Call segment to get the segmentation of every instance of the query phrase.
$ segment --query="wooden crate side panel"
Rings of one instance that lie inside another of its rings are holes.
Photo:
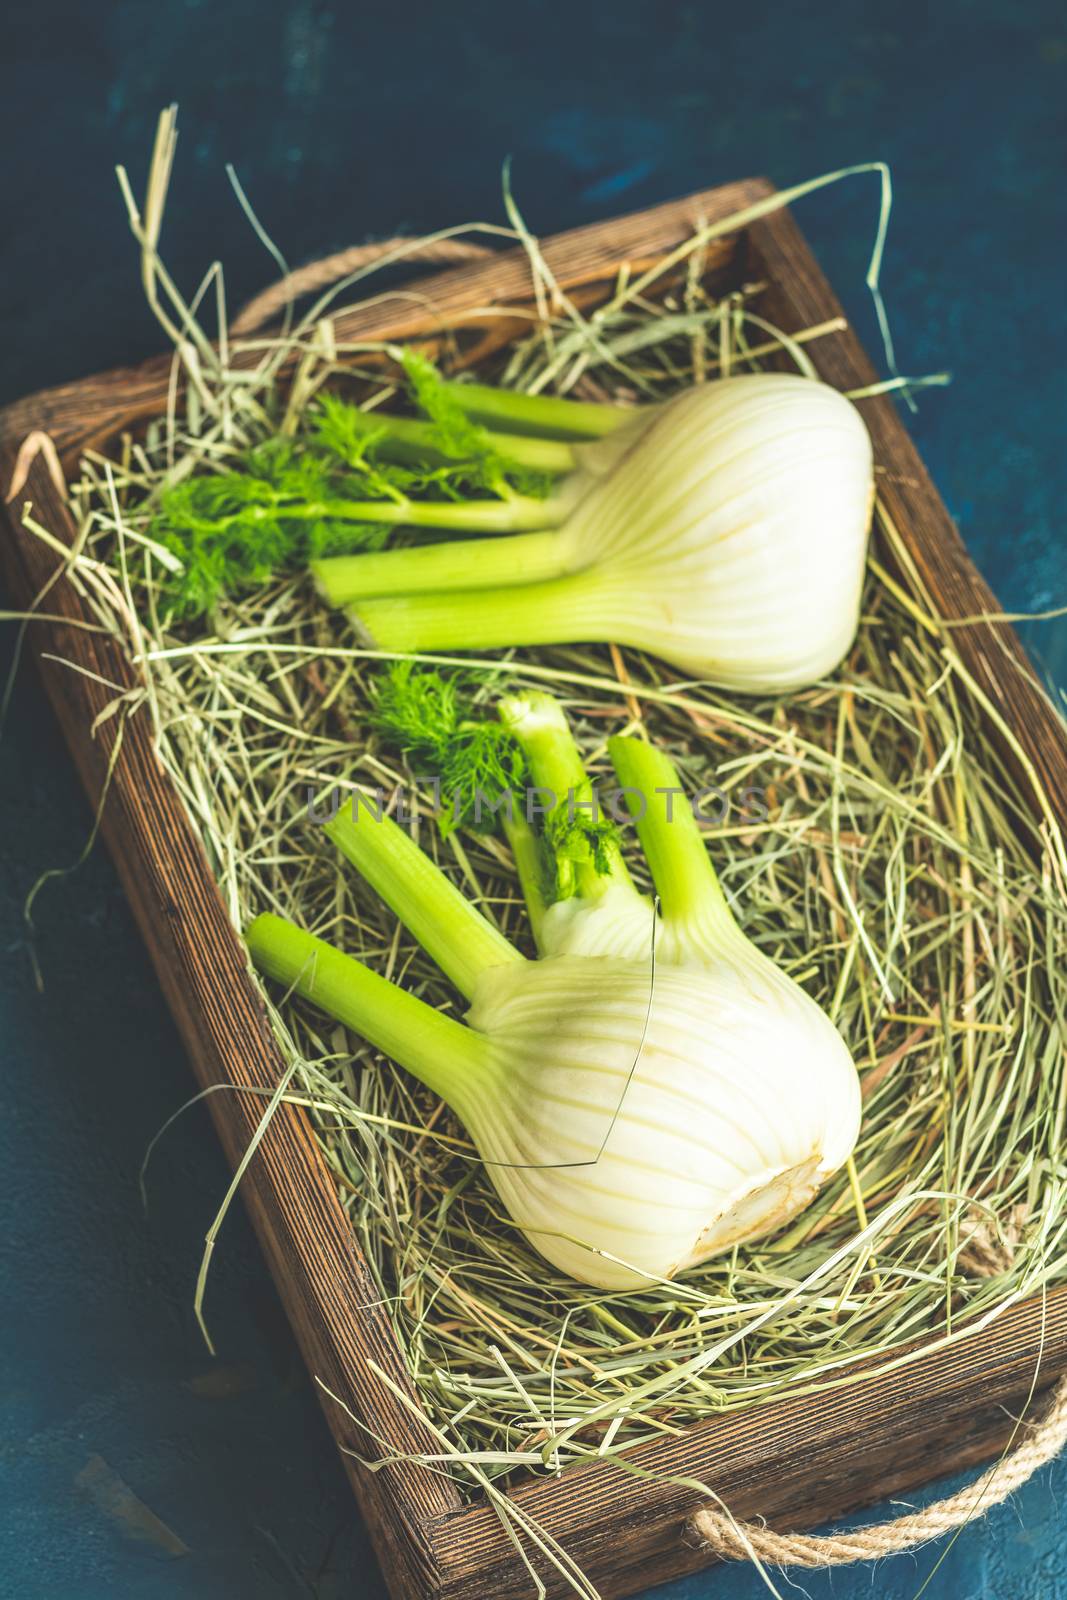
[[[1044,1315],[1036,1302],[1015,1306],[964,1341],[929,1350],[901,1371],[880,1374],[876,1365],[864,1381],[698,1424],[679,1439],[658,1441],[626,1452],[636,1477],[607,1461],[575,1469],[558,1480],[533,1480],[513,1492],[518,1505],[559,1541],[607,1597],[628,1595],[644,1585],[700,1569],[707,1558],[684,1543],[685,1521],[703,1501],[687,1479],[708,1485],[740,1519],[764,1519],[781,1530],[805,1528],[988,1459],[1007,1444],[1017,1415],[1039,1416],[1048,1383],[1067,1366],[1067,1288],[1050,1295]],[[529,1595],[529,1579],[511,1553],[500,1563],[500,1547],[491,1512],[478,1507],[444,1517],[433,1532],[449,1600],[476,1600],[486,1592],[510,1600]],[[538,1568],[552,1597],[567,1593],[558,1576],[544,1563]]]
[[[1002,609],[975,566],[889,395],[858,402],[874,441],[878,492],[939,615],[955,621],[997,614]],[[1034,768],[1058,825],[1067,830],[1067,726],[1043,689],[1012,625],[978,621],[952,630],[952,643],[968,670],[1014,736],[1008,740],[992,719],[989,726],[1026,800],[1033,802],[1034,788],[1015,747],[1016,742]],[[753,225],[747,236],[750,270],[767,280],[768,315],[789,333],[841,314],[841,307],[791,214],[781,211]],[[850,326],[842,332],[814,342],[808,350],[822,378],[847,391],[874,383],[879,377]]]
[[[155,757],[147,707],[127,719],[102,814],[102,830],[201,1086],[224,1083],[253,1088],[276,1085],[285,1069],[258,994],[248,976],[245,957],[176,791]],[[367,1368],[371,1358],[410,1394],[410,1384],[396,1342],[304,1112],[281,1105],[245,1174],[241,1189],[309,1369],[375,1433],[413,1450],[434,1448],[403,1406]],[[29,630],[45,685],[91,802],[98,804],[121,719],[112,716],[92,737],[93,722],[115,696],[101,681],[132,687],[136,681],[126,658],[112,641],[79,627],[55,624]],[[410,1594],[416,1578],[431,1587],[418,1523],[460,1503],[449,1483],[416,1466],[400,1465],[354,1476],[363,1510],[387,1569],[402,1576],[397,1593]],[[58,566],[54,551],[13,527],[2,545],[6,579],[18,603],[28,607]],[[207,1101],[231,1164],[241,1161],[264,1110],[261,1095],[216,1093]],[[25,488],[39,519],[57,536],[71,542],[74,524],[39,456]],[[370,1437],[321,1392],[329,1423],[341,1447],[375,1457]],[[50,587],[45,604],[50,614],[75,619],[82,615],[81,601],[66,578]],[[40,660],[42,646],[61,661]]]
[[[700,225],[722,220],[773,191],[765,180],[753,178],[710,190],[622,218],[570,230],[544,242],[543,255],[561,291],[585,296],[612,282],[624,265],[635,274],[657,263]],[[433,338],[456,326],[476,324],[490,328],[499,321],[500,308],[529,306],[534,294],[528,257],[522,248],[505,251],[496,259],[435,273],[403,288],[403,293],[339,313],[334,323],[337,342]],[[88,447],[103,449],[125,429],[134,429],[165,409],[173,359],[165,354],[134,368],[121,369],[38,393],[0,411],[0,439],[19,441],[36,428],[50,432],[67,467]],[[706,256],[709,272],[727,268],[739,242],[736,233],[711,243]],[[233,364],[251,366],[258,357],[252,351]],[[513,337],[516,323],[504,324]]]

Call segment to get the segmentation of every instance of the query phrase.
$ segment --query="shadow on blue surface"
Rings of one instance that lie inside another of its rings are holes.
[[[1067,558],[1059,528],[1067,335],[1062,293],[1067,27],[1059,4],[1029,3],[1008,14],[989,0],[875,9],[835,3],[786,10],[617,0],[611,11],[554,4],[502,11],[485,3],[350,10],[305,0],[79,7],[43,0],[7,8],[0,141],[6,223],[0,399],[152,353],[162,342],[143,308],[112,170],[119,159],[142,173],[158,107],[177,97],[183,132],[164,248],[184,286],[221,255],[234,305],[272,275],[222,175],[231,159],[274,238],[298,261],[369,235],[500,216],[499,162],[511,152],[517,193],[533,228],[546,232],[759,171],[784,184],[857,160],[891,160],[899,195],[884,280],[904,369],[952,368],[955,388],[926,398],[912,430],[971,548],[1006,607],[1031,611],[1067,599]],[[35,991],[24,945],[21,901],[42,869],[77,859],[90,822],[37,684],[25,679],[0,748],[0,1035],[5,1043],[0,1108],[2,1359],[0,1386],[0,1590],[28,1600],[231,1600],[383,1594],[344,1480],[243,1215],[226,1221],[207,1298],[220,1363],[206,1358],[190,1310],[200,1244],[228,1178],[203,1108],[191,1110],[162,1141],[149,1177],[150,1213],[141,1212],[136,1173],[149,1138],[192,1091],[192,1080],[108,862],[99,854],[40,898],[36,939],[45,992]],[[925,1594],[957,1600],[1035,1600],[1066,1594],[1062,1463],[953,1545]],[[852,183],[806,202],[800,218],[872,350],[876,343],[862,281],[876,210],[874,183]],[[99,1455],[190,1549],[179,1559],[121,1532],[78,1478]],[[937,1555],[929,1551],[868,1570],[799,1576],[810,1596],[916,1596]],[[766,1593],[754,1571],[720,1568],[659,1592],[676,1600],[746,1600]],[[1027,630],[1061,683],[1067,676],[1067,627]]]

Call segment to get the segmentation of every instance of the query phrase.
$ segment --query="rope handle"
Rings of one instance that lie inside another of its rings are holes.
[[[687,1524],[688,1541],[724,1560],[758,1560],[768,1565],[824,1568],[877,1559],[915,1548],[982,1515],[1004,1501],[1058,1454],[1067,1441],[1067,1377],[1054,1390],[1049,1409],[1041,1423],[1030,1425],[1029,1436],[964,1489],[921,1510],[885,1523],[831,1535],[781,1534],[759,1523],[740,1522],[721,1511],[703,1508],[692,1515]]]
[[[375,263],[395,252],[403,251],[405,260],[437,263],[444,265],[485,260],[496,253],[488,246],[455,238],[422,240],[399,236],[390,239],[353,246],[295,269],[248,301],[230,325],[231,336],[241,337],[256,332],[283,312],[288,304],[304,296],[329,287],[349,275]]]

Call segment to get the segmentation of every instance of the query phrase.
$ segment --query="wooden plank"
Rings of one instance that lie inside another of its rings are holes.
[[[29,636],[45,685],[91,803],[96,807],[107,784],[101,829],[202,1088],[225,1083],[252,1090],[276,1086],[285,1069],[245,957],[177,791],[155,756],[147,707],[126,719],[111,717],[92,735],[93,723],[115,696],[108,683],[135,690],[139,679],[113,640],[75,625],[31,625]],[[327,1386],[379,1438],[402,1440],[408,1448],[434,1449],[402,1405],[367,1368],[371,1358],[408,1394],[411,1390],[402,1357],[305,1113],[281,1105],[244,1176],[242,1192],[311,1375]],[[375,1474],[351,1473],[381,1560],[398,1597],[430,1590],[434,1576],[420,1523],[460,1503],[448,1482],[417,1465],[397,1464]],[[60,559],[41,541],[23,534],[0,541],[5,579],[17,602],[27,608],[48,583],[47,612],[74,621],[84,617],[82,602],[67,578],[51,584]],[[230,1162],[238,1165],[261,1118],[264,1102],[259,1093],[212,1094],[207,1101]],[[31,466],[23,495],[52,534],[69,544],[76,530],[41,454]],[[332,1431],[342,1449],[375,1457],[373,1441],[341,1408],[323,1397]],[[107,783],[107,770],[121,726],[123,747]],[[0,469],[7,484],[13,459],[0,450]],[[60,660],[40,660],[42,648]]]
[[[940,616],[956,621],[1000,613],[1001,607],[975,566],[890,397],[880,396],[858,402],[873,439],[880,495]],[[1067,727],[1043,689],[1015,630],[1008,623],[979,622],[953,629],[953,643],[969,672],[996,708],[1038,774],[1047,800],[1061,828],[1067,829]],[[764,297],[767,316],[789,333],[842,313],[839,303],[789,211],[770,216],[747,230],[748,269],[770,285]],[[878,376],[851,327],[816,342],[808,349],[822,378],[845,391],[875,383]],[[1022,795],[1032,801],[1033,788],[1010,741],[991,723],[990,730],[1014,772]]]
[[[804,1528],[989,1458],[1003,1448],[1036,1380],[1038,1392],[1026,1415],[1039,1415],[1044,1385],[1067,1366],[1067,1288],[1048,1297],[1041,1348],[1041,1307],[1035,1303],[1010,1307],[990,1328],[923,1356],[904,1370],[879,1376],[880,1363],[865,1380],[815,1395],[803,1395],[689,1427],[683,1437],[640,1446],[625,1453],[629,1464],[647,1476],[632,1476],[608,1460],[577,1468],[559,1478],[533,1480],[513,1491],[513,1499],[566,1549],[608,1600],[706,1566],[708,1558],[685,1542],[685,1521],[702,1502],[693,1478],[714,1490],[740,1519],[765,1519],[777,1529]],[[434,1552],[449,1580],[441,1591],[452,1600],[517,1600],[530,1594],[529,1576],[512,1552],[502,1552],[494,1514],[481,1507],[447,1515],[432,1531]],[[541,1560],[536,1565],[552,1597],[568,1592],[556,1574]]]
[[[624,265],[636,273],[652,265],[689,236],[697,225],[726,217],[772,191],[766,180],[748,180],[699,193],[623,218],[573,229],[545,242],[542,254],[563,292],[609,284]],[[529,305],[534,292],[527,253],[520,248],[504,251],[498,259],[450,269],[404,287],[403,296],[383,297],[368,307],[357,306],[336,316],[335,331],[338,342],[425,338],[462,325],[484,324],[489,308]],[[168,353],[134,368],[120,369],[37,393],[0,411],[0,440],[20,440],[36,428],[50,432],[65,467],[71,467],[86,448],[104,448],[108,441],[164,411],[173,360]],[[713,242],[708,251],[709,272],[727,266],[738,244],[735,236]],[[258,357],[252,352],[233,364],[251,366]]]

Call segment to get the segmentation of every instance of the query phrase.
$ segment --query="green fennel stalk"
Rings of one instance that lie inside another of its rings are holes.
[[[352,438],[363,438],[372,443],[381,457],[413,466],[438,466],[451,464],[466,458],[452,451],[441,438],[440,431],[434,422],[400,417],[379,411],[365,412],[349,407]],[[575,469],[578,460],[572,447],[562,439],[531,437],[481,430],[481,449],[504,470],[513,469],[552,476],[563,475]]]
[[[560,903],[576,893],[591,905],[615,888],[646,905],[634,886],[613,830],[581,809],[593,803],[593,788],[569,729],[550,696],[532,692],[500,702],[501,723],[522,748],[532,783],[543,792],[535,809],[549,809],[540,836],[526,819],[521,791],[504,825],[540,950],[547,904]],[[485,1066],[476,1034],[371,971],[363,963],[269,912],[254,919],[245,940],[256,966],[358,1032],[451,1102],[463,1099],[462,1076]],[[462,994],[470,1000],[485,972],[526,959],[461,893],[401,826],[368,802],[355,799],[323,827],[329,839],[387,904]],[[686,912],[694,900],[713,901],[718,914],[733,924],[686,800],[680,799],[672,818],[655,801],[655,786],[665,784],[682,791],[669,760],[639,739],[619,738],[610,741],[610,756],[620,782],[650,798],[639,833],[663,904]],[[555,886],[546,894],[546,856],[552,864]]]
[[[632,883],[614,828],[588,814],[595,792],[572,735],[555,702],[546,694],[530,692],[504,699],[499,706],[502,724],[521,747],[538,797],[533,811],[546,814],[540,836],[526,818],[523,792],[516,795],[507,827],[523,892],[542,918],[548,902],[559,904],[575,894],[591,905],[615,888],[646,904]],[[484,971],[526,959],[461,893],[400,825],[367,801],[355,799],[323,828],[335,846],[384,900],[462,994],[471,997]],[[609,757],[621,785],[645,798],[638,830],[661,902],[670,915],[688,916],[698,904],[731,925],[733,921],[674,767],[664,755],[640,739],[617,737],[609,742]],[[254,919],[245,937],[256,964],[362,1033],[422,1078],[420,1042],[430,1034],[414,1028],[409,1050],[405,1032],[412,1020],[434,1010],[390,984],[384,988],[404,997],[390,1023],[389,1044],[382,1043],[391,1006],[387,993],[359,979],[340,1013],[340,975],[368,971],[355,958],[340,955],[328,966],[329,983],[316,975],[316,962],[327,945],[270,913]],[[556,881],[550,897],[546,893],[545,856],[552,861]],[[367,1001],[366,1028],[352,1020]],[[656,788],[674,791],[669,809]]]
[[[202,614],[227,594],[264,583],[280,573],[305,571],[322,559],[375,551],[397,526],[467,533],[520,534],[549,527],[563,514],[547,497],[553,481],[574,470],[575,455],[568,443],[495,434],[472,422],[450,401],[432,368],[423,362],[415,390],[433,414],[421,420],[367,412],[328,392],[307,413],[297,438],[276,438],[218,462],[217,469],[163,487],[146,532],[169,560],[160,592],[178,616]]]
[[[442,386],[448,398],[469,417],[481,423],[494,424],[503,430],[534,437],[572,441],[589,440],[607,436],[635,414],[633,410],[613,405],[584,402],[542,394],[532,395],[475,383],[447,382]]]

